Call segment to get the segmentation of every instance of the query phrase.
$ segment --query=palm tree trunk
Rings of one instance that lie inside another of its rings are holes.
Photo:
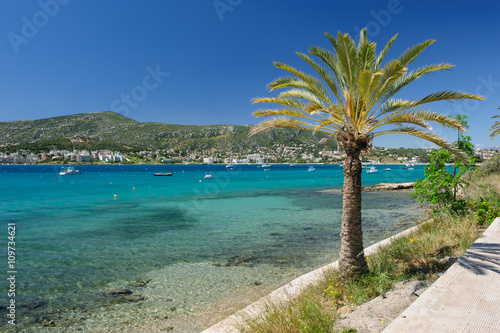
[[[343,171],[344,176],[343,195],[343,208],[341,234],[341,247],[339,263],[339,267],[340,271],[343,276],[353,276],[367,271],[368,269],[363,250],[363,241],[361,217],[361,196],[362,192],[361,185],[361,179],[362,165],[360,159],[361,148],[357,147],[344,147],[346,155]]]

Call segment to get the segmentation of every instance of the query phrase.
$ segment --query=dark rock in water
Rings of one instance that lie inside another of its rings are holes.
[[[140,295],[128,295],[121,297],[121,298],[129,302],[137,302],[141,301],[145,299],[146,298]]]
[[[174,329],[174,327],[170,327],[172,326],[168,327],[164,328],[166,329],[162,329],[165,331],[173,331]]]
[[[172,300],[174,299],[169,299],[171,298],[165,300],[168,302],[174,301]]]
[[[257,286],[260,285],[262,285],[262,282],[260,281],[255,281],[253,284]]]
[[[258,257],[254,256],[250,256],[242,257],[238,256],[234,256],[230,258],[229,258],[227,263],[213,263],[213,266],[222,267],[240,266],[249,267],[253,267],[253,265],[248,262],[258,259]]]
[[[222,263],[218,262],[217,263],[213,263],[212,265],[218,267],[226,267],[230,266],[226,263]]]
[[[282,264],[287,263],[287,260],[283,259],[279,259],[275,260],[276,262],[277,263]]]
[[[47,302],[39,301],[35,302],[33,302],[21,305],[20,307],[22,308],[26,308],[30,310],[33,310],[47,304]]]
[[[50,319],[46,317],[39,317],[35,319],[35,322],[38,323],[42,324],[44,326],[48,327],[52,327],[56,326],[56,322],[55,321]]]
[[[140,278],[135,281],[130,283],[129,285],[135,287],[143,287],[147,285],[151,280],[151,278]]]
[[[171,306],[170,311],[174,312],[172,311],[176,311],[176,307],[172,307]]]
[[[118,288],[120,289],[115,289],[109,290],[104,292],[104,296],[108,296],[106,297],[112,296],[110,297],[118,296],[129,295],[133,293],[133,292],[127,289]]]

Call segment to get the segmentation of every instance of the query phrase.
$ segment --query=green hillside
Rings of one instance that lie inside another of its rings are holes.
[[[141,123],[117,113],[111,112],[98,112],[56,117],[29,121],[22,121],[0,122],[0,144],[15,143],[25,144],[30,143],[56,144],[64,138],[87,138],[94,146],[99,143],[105,143],[133,148],[148,149],[166,148],[195,150],[200,149],[230,149],[234,151],[269,146],[276,143],[289,145],[294,144],[315,144],[324,136],[320,134],[314,135],[309,131],[277,129],[249,137],[250,125],[177,125],[151,122]]]

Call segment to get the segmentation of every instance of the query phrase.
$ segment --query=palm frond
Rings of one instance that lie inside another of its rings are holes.
[[[358,60],[360,63],[361,70],[372,69],[374,64],[376,60],[375,55],[376,57],[376,43],[371,42],[371,44],[367,39],[367,29],[365,28],[361,30],[358,44],[357,55]]]
[[[378,89],[379,83],[382,78],[383,72],[379,71],[380,72],[373,73],[369,70],[365,70],[360,73],[358,81],[358,89],[360,98],[363,102],[364,106],[368,109],[370,109],[376,101],[374,98]]]
[[[500,121],[497,121],[494,123],[493,124],[488,132],[492,132],[490,135],[490,140],[491,140],[495,137],[500,134]],[[500,115],[496,115],[498,116],[494,116],[491,118],[500,118]]]
[[[345,86],[347,81],[346,75],[342,70],[336,55],[332,52],[328,50],[314,46],[310,48],[309,53],[317,57],[332,71],[340,86]]]
[[[306,84],[306,85],[301,88],[309,91],[314,94],[319,98],[325,103],[331,105],[333,104],[330,99],[328,95],[328,91],[322,85],[321,81],[310,75],[305,74],[305,73],[283,63],[275,62],[274,64],[277,68],[285,70],[291,73],[297,77]],[[283,80],[276,80],[269,84],[271,91],[283,87]],[[292,80],[289,78],[290,81],[294,81]]]
[[[378,121],[371,129],[372,130],[381,126],[385,125],[389,125],[393,124],[402,125],[403,123],[416,125],[422,127],[426,129],[431,130],[432,128],[425,120],[419,117],[412,112],[399,111],[390,115],[382,120]]]
[[[262,122],[253,127],[249,132],[249,136],[251,136],[266,130],[278,128],[286,128],[297,129],[312,130],[316,127],[314,124],[296,119],[297,118],[289,118],[278,117]]]
[[[394,42],[398,35],[398,33],[391,38],[379,55],[376,61],[374,70],[377,71],[379,70],[382,63],[387,53]]]
[[[340,101],[339,89],[335,77],[330,74],[332,73],[329,72],[319,64],[305,54],[298,52],[296,53],[311,66],[320,76],[323,80],[328,86],[338,101]]]
[[[394,96],[397,93],[403,88],[412,82],[416,80],[422,76],[432,74],[436,71],[443,70],[449,70],[455,66],[450,64],[444,63],[438,64],[425,66],[416,70],[408,72],[408,73],[396,81],[390,89],[383,98],[383,102]]]
[[[378,132],[374,134],[374,138],[375,137],[388,134],[404,134],[414,136],[431,142],[449,151],[455,155],[459,159],[466,163],[470,162],[463,152],[460,151],[451,146],[447,141],[443,139],[431,132],[423,130],[418,129],[414,127],[409,126],[407,127],[402,127],[394,129],[383,131]]]
[[[338,126],[338,122],[335,119],[331,118],[326,118],[317,125],[313,131],[314,134],[328,126],[332,126],[335,130],[339,130],[341,128]]]
[[[317,120],[314,118],[309,116],[309,114],[301,110],[293,109],[266,109],[262,110],[259,110],[252,113],[256,117],[280,116],[287,116],[291,117],[302,118],[310,120]]]
[[[324,103],[314,94],[308,91],[299,89],[291,89],[286,91],[282,92],[278,95],[278,98],[287,98],[289,97],[294,98],[298,98],[306,100],[310,102],[315,103],[320,105],[324,105]]]
[[[424,42],[423,42],[412,47],[406,50],[398,59],[401,63],[402,65],[406,67],[407,66],[417,59],[417,58],[427,47],[435,42],[435,40],[428,40]]]
[[[441,91],[430,94],[420,99],[415,101],[415,105],[413,106],[418,106],[424,104],[439,101],[445,101],[462,100],[466,99],[479,100],[485,100],[482,96],[477,95],[458,91],[454,91],[444,90],[446,91]]]
[[[308,105],[301,100],[293,98],[285,98],[267,97],[263,97],[261,98],[253,98],[251,102],[254,103],[264,103],[262,102],[273,103],[278,104],[299,109],[305,109]]]
[[[345,73],[346,83],[347,87],[353,92],[355,91],[356,74],[359,69],[359,65],[357,61],[357,53],[356,46],[354,42],[351,37],[347,34],[343,34],[339,32],[336,39],[332,36],[327,33],[324,34],[327,36],[334,48],[337,56],[338,62],[343,73]]]
[[[374,126],[373,129],[384,125],[393,124],[398,124],[407,123],[412,124],[423,127],[432,131],[432,127],[425,121],[430,121],[435,122],[445,127],[457,129],[463,131],[465,130],[461,122],[454,118],[446,116],[446,115],[420,109],[417,110],[409,111],[399,111],[391,114],[378,121]]]

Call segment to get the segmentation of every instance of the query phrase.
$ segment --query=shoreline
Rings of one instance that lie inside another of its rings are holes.
[[[212,326],[202,331],[201,333],[237,333],[241,331],[236,327],[241,326],[245,319],[257,317],[270,303],[286,302],[297,296],[310,285],[314,284],[317,280],[322,278],[325,271],[332,269],[338,269],[338,260],[301,276],[284,285],[232,315]],[[365,248],[365,255],[369,255],[377,252],[379,248],[389,245],[392,241],[410,234],[423,226],[427,221],[417,225]]]

